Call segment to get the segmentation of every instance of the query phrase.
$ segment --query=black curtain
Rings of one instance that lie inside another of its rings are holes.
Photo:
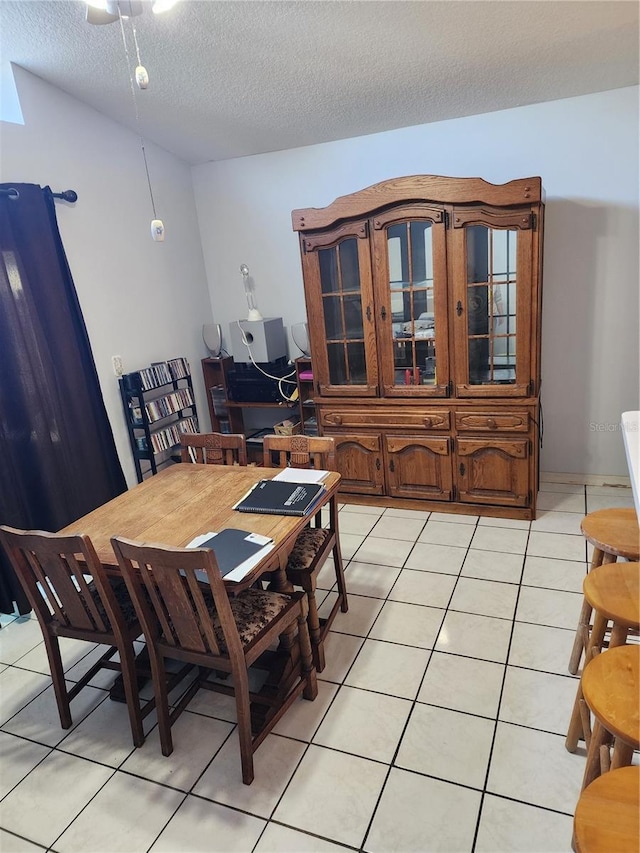
[[[13,198],[0,192],[0,523],[22,528],[56,531],[127,489],[101,393],[86,328],[58,229],[53,196],[50,188],[29,184],[0,184],[0,191],[14,187],[20,195]],[[28,612],[29,605],[4,555],[0,554],[0,612],[12,613],[14,600],[20,612]]]

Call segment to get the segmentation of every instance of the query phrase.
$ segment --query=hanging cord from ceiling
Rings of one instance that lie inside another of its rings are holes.
[[[136,126],[141,146],[153,214],[154,221],[158,219],[156,212],[155,204],[150,177],[143,135],[140,130],[140,119],[133,74],[131,61],[125,33],[123,17],[119,13],[119,20],[125,53],[132,97],[134,106]],[[136,35],[135,24],[131,20],[138,63],[138,67],[141,68],[139,49]]]

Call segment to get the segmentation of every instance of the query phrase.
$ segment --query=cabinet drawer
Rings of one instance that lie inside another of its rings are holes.
[[[522,411],[488,412],[472,411],[455,411],[455,424],[458,432],[493,432],[497,431],[520,432],[529,432],[529,414],[526,410]]]
[[[446,410],[406,409],[398,407],[394,409],[377,409],[373,407],[367,410],[361,409],[323,409],[320,414],[321,424],[325,427],[330,429],[336,427],[345,428],[362,427],[403,429],[401,428],[439,430],[448,430],[450,426],[450,412]]]

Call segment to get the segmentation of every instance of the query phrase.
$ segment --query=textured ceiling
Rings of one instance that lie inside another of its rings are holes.
[[[137,93],[142,134],[192,164],[284,149],[632,85],[638,82],[638,2],[550,0],[432,1],[289,0],[228,2],[216,0],[183,0],[173,10],[157,17],[147,8],[135,21],[141,57],[151,79],[148,90]],[[0,44],[3,62],[13,61],[132,129],[136,125],[120,25],[92,26],[85,22],[84,3],[61,0],[0,0]],[[128,21],[129,51],[136,57]]]

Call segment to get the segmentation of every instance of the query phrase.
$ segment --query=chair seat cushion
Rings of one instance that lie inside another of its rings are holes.
[[[121,611],[127,626],[131,626],[138,621],[135,609],[130,597],[126,586],[124,582],[117,579],[112,579],[110,584],[116,599],[117,604]],[[89,590],[95,602],[97,608],[102,618],[107,626],[111,624],[93,580],[88,585]]]
[[[307,527],[299,534],[289,557],[286,569],[293,572],[308,571],[311,567],[316,557],[326,545],[332,536],[332,531],[323,528]]]
[[[291,599],[288,595],[252,588],[245,591],[236,597],[230,597],[229,601],[240,639],[243,647],[249,645],[265,627],[271,623],[278,615],[290,605]],[[211,618],[220,649],[223,653],[227,651],[227,647],[213,597],[209,592],[203,592],[203,597]]]
[[[117,605],[122,613],[126,627],[139,626],[137,615],[124,581],[110,578],[109,581],[115,597]],[[107,633],[113,633],[114,630],[94,581],[85,576],[87,581],[87,589],[93,600],[93,604],[102,622]],[[88,630],[101,631],[100,625],[96,624],[92,615],[90,606],[86,602],[84,593],[80,589],[76,582],[77,594],[89,618],[91,625],[85,623],[84,627]],[[62,633],[67,626],[62,623],[54,616],[49,624]],[[68,620],[73,624],[73,619]]]

